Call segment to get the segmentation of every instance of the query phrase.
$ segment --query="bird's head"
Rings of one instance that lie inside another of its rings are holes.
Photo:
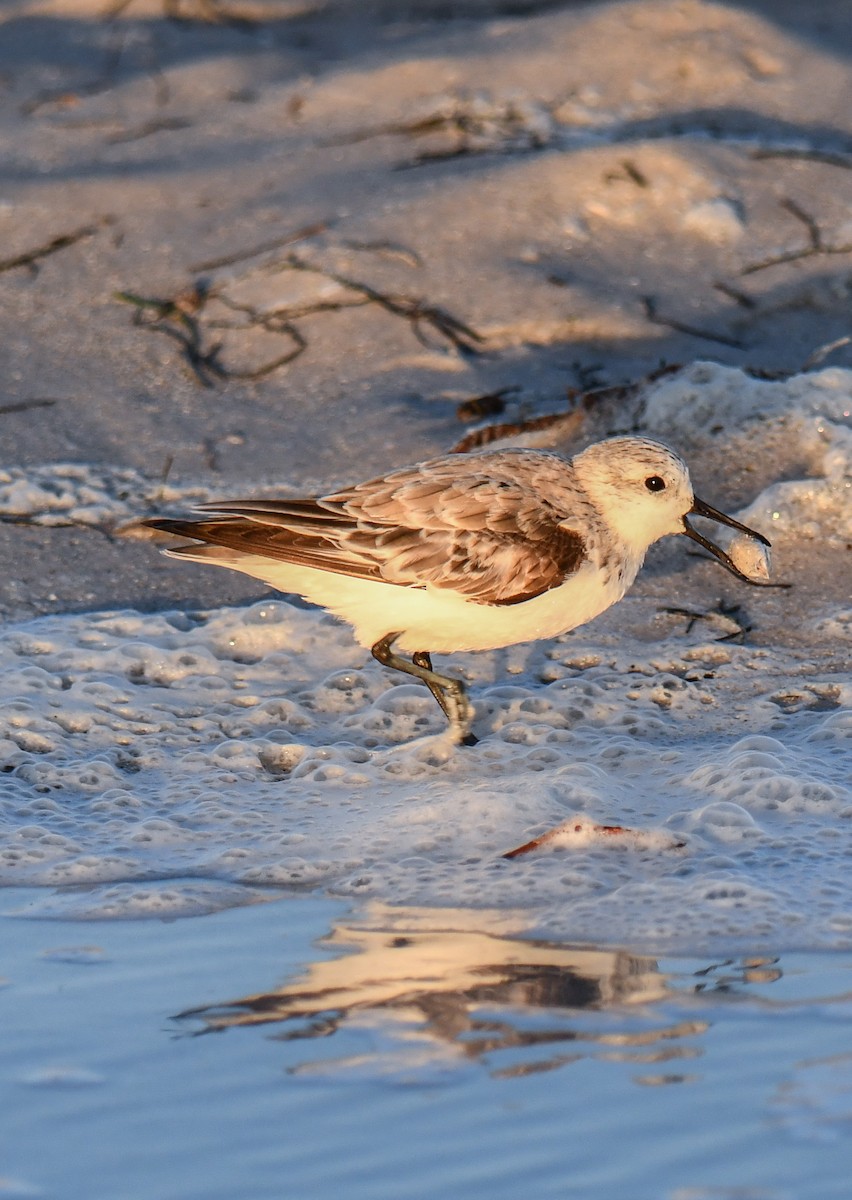
[[[694,529],[687,518],[694,513],[747,534],[767,546],[771,545],[765,537],[695,497],[686,465],[677,454],[659,442],[625,435],[591,445],[573,459],[576,474],[591,500],[609,527],[634,554],[643,555],[651,544],[668,534],[684,534],[701,545],[738,578],[750,583],[758,582],[745,575],[721,548]]]

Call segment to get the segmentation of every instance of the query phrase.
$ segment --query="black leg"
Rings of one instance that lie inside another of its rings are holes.
[[[451,725],[454,723],[453,714],[445,693],[432,677],[421,676],[429,688]],[[413,654],[412,659],[414,665],[423,668],[436,678],[445,678],[434,673],[430,653],[425,651],[418,651]],[[469,730],[460,739],[461,744],[468,746],[475,746],[478,742],[478,738]],[[461,688],[469,708],[469,703],[463,683],[457,680],[451,680]]]
[[[451,714],[443,691],[431,678],[423,677],[427,685],[447,718],[451,721]],[[430,652],[418,651],[413,654],[412,661],[415,666],[422,668],[434,675]]]
[[[401,635],[398,631],[381,638],[372,648],[372,655],[383,665],[422,680],[427,685],[446,716],[456,739],[460,744],[475,745],[478,739],[469,731],[474,715],[463,683],[457,679],[439,674],[433,670],[430,654],[424,651],[415,652],[412,663],[392,651],[393,642]]]

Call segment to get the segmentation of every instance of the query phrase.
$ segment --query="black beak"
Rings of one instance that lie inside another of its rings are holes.
[[[699,544],[718,560],[724,567],[741,580],[755,586],[779,586],[765,581],[752,579],[743,573],[723,550],[695,530],[688,522],[686,514],[683,518],[684,534]],[[715,509],[696,497],[690,512],[712,520],[745,533],[768,547],[772,545],[765,536]]]

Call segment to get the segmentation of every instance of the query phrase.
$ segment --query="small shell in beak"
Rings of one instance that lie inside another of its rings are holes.
[[[745,582],[757,586],[785,586],[772,584],[769,580],[769,559],[761,547],[769,548],[771,544],[765,536],[730,517],[695,497],[690,512],[737,530],[742,536],[733,541],[730,555],[690,526],[686,514],[683,519],[684,533],[704,548],[735,576]]]
[[[766,583],[770,582],[771,561],[770,550],[751,536],[741,533],[737,533],[728,547],[728,554],[736,566],[754,583]]]

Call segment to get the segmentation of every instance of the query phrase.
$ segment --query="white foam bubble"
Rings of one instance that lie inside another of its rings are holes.
[[[847,827],[852,801],[847,762],[852,716],[833,703],[786,712],[769,698],[786,678],[801,679],[805,652],[773,651],[769,665],[750,648],[728,645],[714,658],[713,679],[692,678],[695,646],[679,635],[647,644],[626,635],[568,638],[561,659],[586,665],[549,684],[538,682],[543,666],[560,662],[559,645],[532,646],[511,685],[486,683],[499,675],[499,655],[459,656],[455,666],[471,677],[482,740],[474,749],[453,748],[440,736],[442,717],[425,689],[395,681],[322,614],[275,603],[209,613],[184,629],[174,615],[100,614],[44,618],[0,633],[4,705],[1,882],[45,888],[25,912],[44,917],[176,917],[262,900],[281,891],[321,887],[339,895],[396,902],[521,908],[532,926],[554,936],[666,946],[766,939],[831,946],[852,944],[846,913]],[[618,824],[633,832],[625,841],[574,837],[510,862],[501,854],[570,820],[586,826]]]
[[[852,528],[852,370],[829,368],[779,381],[752,378],[738,369],[711,363],[697,363],[685,371],[659,381],[649,393],[642,420],[648,431],[695,457],[720,453],[748,464],[749,471],[775,475],[741,514],[744,521],[768,532],[815,538],[849,539]]]

